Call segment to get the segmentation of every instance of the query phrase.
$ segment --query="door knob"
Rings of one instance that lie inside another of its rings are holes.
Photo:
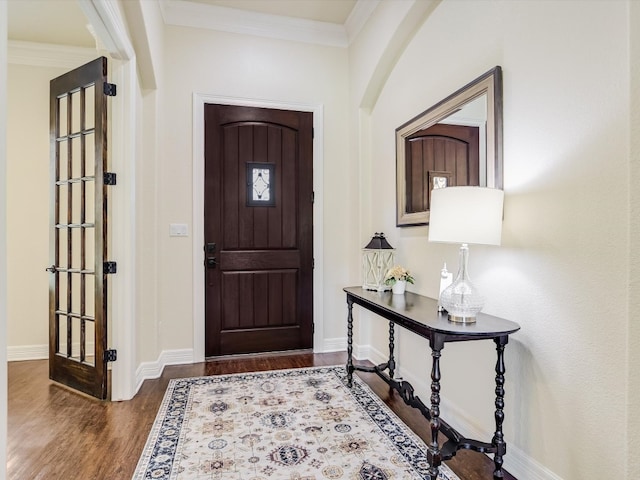
[[[217,259],[214,257],[207,257],[205,261],[205,264],[207,268],[215,268],[217,264]]]
[[[51,266],[46,268],[45,271],[47,271],[51,273],[56,273],[57,271],[57,267],[55,265],[51,265]]]

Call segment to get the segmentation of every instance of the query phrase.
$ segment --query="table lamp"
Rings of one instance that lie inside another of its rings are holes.
[[[463,186],[434,189],[431,194],[429,232],[428,241],[433,242],[460,243],[459,270],[452,284],[441,292],[439,302],[448,313],[449,321],[461,323],[474,323],[484,304],[484,298],[470,281],[468,273],[468,244],[500,245],[501,238],[504,191],[496,189],[472,186]]]

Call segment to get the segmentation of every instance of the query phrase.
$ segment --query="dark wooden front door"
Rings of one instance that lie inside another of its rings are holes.
[[[105,353],[107,346],[107,285],[104,266],[106,255],[107,219],[105,178],[104,174],[107,150],[107,100],[104,86],[107,80],[107,59],[102,57],[50,81],[50,173],[51,189],[50,212],[50,251],[49,326],[49,370],[51,379],[98,398],[106,400],[108,392],[107,360]]]
[[[479,186],[479,128],[467,126],[447,124],[436,124],[430,127],[415,133],[406,139],[406,162],[407,190],[406,207],[407,213],[427,211],[430,209],[430,193],[432,189],[447,186]]]
[[[311,348],[313,336],[313,174],[312,169],[313,113],[221,105],[205,105],[205,268],[205,355],[209,356]]]

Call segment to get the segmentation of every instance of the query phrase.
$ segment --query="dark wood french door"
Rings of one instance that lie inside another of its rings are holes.
[[[107,248],[107,212],[105,170],[107,147],[107,93],[111,93],[107,81],[107,59],[102,57],[50,81],[50,173],[51,183],[50,222],[51,226],[50,249],[49,325],[49,370],[51,379],[100,399],[107,399],[107,288],[106,275],[111,265],[105,263]]]
[[[311,348],[313,337],[313,113],[211,104],[205,106],[205,246],[205,355],[209,356]]]

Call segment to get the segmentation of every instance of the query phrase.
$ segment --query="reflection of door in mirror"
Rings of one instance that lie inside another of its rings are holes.
[[[480,181],[479,148],[479,127],[444,124],[440,123],[416,132],[405,139],[406,163],[405,169],[407,186],[406,212],[410,213],[426,211],[430,209],[430,194],[432,189],[445,186],[478,186]]]

